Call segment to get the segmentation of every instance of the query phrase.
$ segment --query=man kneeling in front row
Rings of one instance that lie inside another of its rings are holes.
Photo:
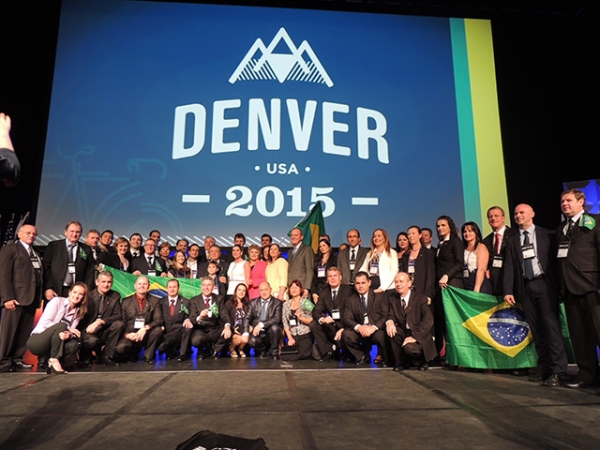
[[[437,354],[435,345],[432,338],[431,331],[433,323],[433,318],[426,296],[411,291],[412,281],[407,273],[399,272],[395,278],[395,292],[391,292],[388,296],[389,304],[388,317],[386,321],[386,332],[391,341],[391,345],[395,361],[393,371],[401,371],[413,365],[420,370],[428,370],[428,364]]]

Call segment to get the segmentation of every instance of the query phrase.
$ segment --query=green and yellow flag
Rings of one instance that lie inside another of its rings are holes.
[[[303,243],[308,246],[312,246],[313,252],[318,253],[318,244],[320,236],[326,233],[325,228],[323,215],[321,201],[317,201],[313,207],[307,215],[297,223],[294,228],[299,228],[302,232],[304,236]],[[291,234],[291,230],[289,231],[288,236]]]
[[[472,368],[501,369],[519,369],[537,366],[537,356],[533,342],[533,337],[523,311],[517,306],[511,306],[500,297],[450,287],[443,290],[443,301],[446,318],[447,330],[446,361],[452,365]]]
[[[106,266],[105,269],[110,271],[113,275],[113,284],[112,289],[120,294],[122,298],[126,297],[135,293],[134,284],[137,278],[137,276]],[[201,293],[201,280],[197,279],[177,278],[180,285],[180,295],[187,298],[193,297]],[[161,297],[167,297],[166,289],[167,283],[172,279],[167,277],[148,276],[150,283],[149,293]]]

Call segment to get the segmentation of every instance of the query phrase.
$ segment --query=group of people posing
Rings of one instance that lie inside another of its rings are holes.
[[[18,240],[0,250],[0,294],[3,308],[0,326],[0,370],[8,371],[28,368],[21,358],[28,347],[51,372],[64,373],[61,363],[78,350],[83,364],[95,356],[107,365],[135,359],[144,348],[144,360],[154,365],[157,350],[181,361],[189,359],[195,346],[198,358],[247,357],[249,348],[254,348],[254,355],[286,360],[344,358],[357,364],[367,363],[372,345],[377,344],[379,364],[401,370],[412,365],[422,370],[444,355],[445,319],[441,293],[448,285],[501,296],[509,303],[521,302],[535,340],[539,358],[538,371],[530,377],[548,386],[586,387],[600,382],[596,349],[600,334],[600,280],[598,274],[600,239],[595,216],[584,212],[585,197],[577,189],[563,192],[561,205],[566,221],[553,233],[533,225],[534,210],[528,205],[518,205],[513,213],[517,230],[506,227],[504,210],[496,206],[488,209],[488,221],[493,231],[484,239],[476,222],[466,222],[459,231],[450,216],[440,216],[436,223],[439,245],[431,247],[431,230],[413,226],[398,234],[394,248],[383,228],[373,231],[369,248],[362,247],[359,230],[348,230],[346,243],[335,254],[328,236],[320,237],[317,255],[304,243],[301,229],[292,229],[287,260],[283,258],[281,248],[265,233],[260,246],[245,247],[245,237],[239,232],[229,255],[224,256],[212,237],[206,237],[203,247],[180,239],[172,256],[170,243],[160,243],[160,232],[153,230],[142,246],[141,234],[118,238],[112,247],[113,232],[89,230],[83,243],[79,241],[83,227],[77,221],[67,224],[64,240],[48,243],[43,259],[33,249],[37,229],[27,224],[18,231]],[[558,320],[559,297],[564,300],[576,358],[580,369],[577,382],[566,379],[566,357]],[[135,274],[135,294],[122,299],[112,288],[112,275],[103,265]],[[179,278],[202,278],[201,293],[188,299],[179,295]],[[150,276],[171,277],[167,285],[167,296],[160,298],[148,293]],[[42,293],[46,303],[42,317],[33,329],[34,315]]]

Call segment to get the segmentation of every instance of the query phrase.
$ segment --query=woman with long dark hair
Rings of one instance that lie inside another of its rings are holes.
[[[248,336],[244,337],[243,334],[243,322],[249,307],[248,291],[247,286],[243,283],[239,283],[230,299],[227,301],[226,305],[230,318],[233,323],[232,330],[232,339],[230,345],[230,356],[233,358],[242,357],[246,357],[246,353],[242,350],[248,341]]]
[[[490,281],[486,276],[489,260],[489,252],[486,246],[483,242],[482,235],[478,225],[474,222],[466,222],[461,229],[464,247],[464,261],[463,278],[464,288],[476,292],[480,292],[492,295],[492,286]]]

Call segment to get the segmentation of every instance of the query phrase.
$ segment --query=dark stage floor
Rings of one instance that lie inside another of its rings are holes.
[[[452,371],[435,368],[425,372],[410,370],[400,374],[373,366],[359,368],[334,362],[319,363],[312,361],[291,364],[251,358],[225,359],[194,362],[159,361],[154,368],[142,362],[125,364],[115,368],[97,365],[60,376],[26,372],[0,374],[0,449],[83,449],[174,449],[178,444],[202,429],[249,438],[263,437],[270,450],[349,449],[526,449],[597,449],[600,445],[600,399],[595,390],[574,390],[542,387],[526,378],[502,374]]]

